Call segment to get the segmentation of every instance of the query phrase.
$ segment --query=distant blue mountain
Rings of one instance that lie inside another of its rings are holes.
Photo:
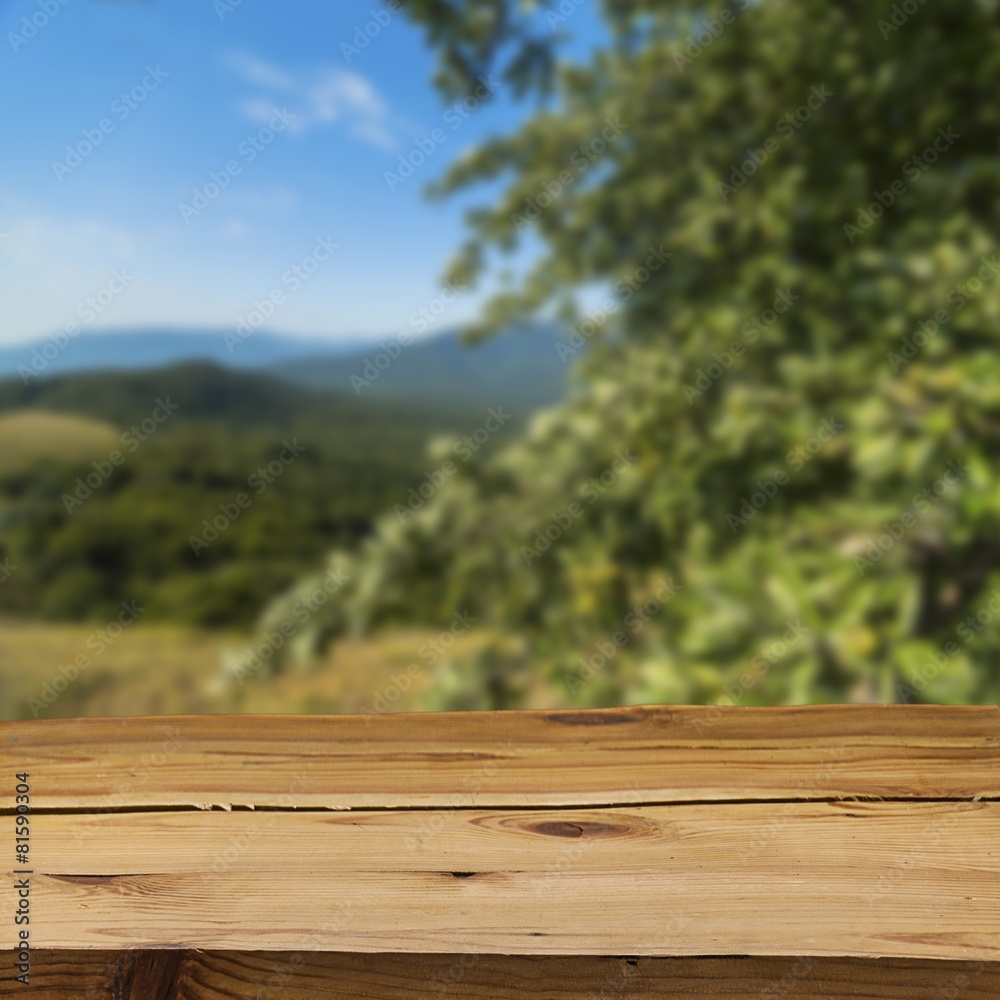
[[[46,361],[38,379],[100,371],[142,372],[190,362],[211,362],[229,369],[264,373],[288,383],[335,393],[467,407],[508,406],[522,413],[561,400],[566,390],[568,368],[558,356],[554,345],[560,328],[553,325],[539,325],[508,330],[479,344],[466,345],[455,330],[412,341],[401,347],[396,337],[329,340],[300,338],[259,332],[240,342],[231,350],[223,330],[138,329],[130,332],[85,332],[67,342],[65,348],[54,353],[50,340],[0,349],[0,379],[17,378],[21,365],[33,370],[40,361]]]
[[[227,331],[219,329],[184,329],[145,328],[121,332],[85,332],[67,340],[64,347],[56,351],[50,338],[15,346],[0,346],[0,378],[17,376],[22,366],[36,370],[40,359],[46,363],[40,375],[47,376],[98,370],[138,370],[161,367],[189,361],[211,361],[233,369],[255,370],[264,369],[299,358],[317,356],[332,357],[359,350],[365,339],[358,337],[335,341],[301,338],[258,332],[230,347],[226,340]]]
[[[549,324],[539,324],[528,327],[510,329],[479,343],[466,344],[455,331],[413,341],[401,348],[394,337],[368,344],[360,350],[337,356],[300,358],[281,363],[270,370],[273,375],[312,388],[401,400],[434,402],[476,407],[507,406],[522,412],[555,403],[565,395],[569,368],[556,352],[556,339],[560,328]]]

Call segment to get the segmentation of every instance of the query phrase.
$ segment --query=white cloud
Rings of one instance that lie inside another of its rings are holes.
[[[253,123],[264,124],[273,116],[275,109],[287,107],[296,118],[288,131],[300,133],[312,128],[339,123],[351,135],[385,150],[393,150],[398,146],[393,133],[393,122],[387,104],[372,84],[358,73],[339,67],[322,67],[307,74],[294,75],[249,53],[239,52],[227,56],[227,66],[236,76],[257,87],[259,92],[239,103],[240,111]]]
[[[339,68],[325,70],[308,89],[307,94],[318,117],[325,121],[335,120],[346,108],[378,119],[384,118],[387,111],[385,103],[370,83],[358,74]]]
[[[270,64],[246,52],[235,51],[228,53],[226,60],[229,68],[237,75],[242,77],[248,81],[272,89],[289,90],[294,87],[294,82],[291,76]]]
[[[373,121],[361,121],[352,125],[349,130],[351,134],[389,152],[393,152],[398,148],[398,144],[390,132],[381,123]]]
[[[244,101],[239,106],[245,117],[256,124],[265,125],[274,117],[276,107],[275,103],[258,98]],[[290,131],[295,130],[299,120],[297,115],[295,120],[289,127]]]

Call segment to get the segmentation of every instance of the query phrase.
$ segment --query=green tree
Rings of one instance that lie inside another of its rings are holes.
[[[351,582],[312,624],[316,635],[414,620],[446,626],[454,610],[465,610],[504,637],[482,659],[440,674],[437,705],[505,707],[540,698],[573,704],[734,699],[746,704],[845,699],[964,701],[997,700],[1000,608],[1000,366],[996,356],[1000,290],[998,265],[1000,25],[997,0],[911,5],[810,0],[734,0],[710,14],[700,3],[604,0],[607,41],[585,64],[561,61],[553,47],[579,5],[415,0],[408,8],[441,54],[439,81],[451,100],[489,70],[539,97],[539,107],[516,133],[487,142],[453,164],[436,193],[501,181],[502,194],[470,213],[471,237],[447,275],[460,282],[495,275],[500,284],[474,334],[554,310],[571,326],[560,352],[577,367],[573,396],[563,407],[539,415],[523,438],[483,464],[469,464],[412,518],[388,518],[352,564]],[[598,309],[578,304],[596,288],[606,293]],[[524,246],[542,248],[530,266],[519,267]]]

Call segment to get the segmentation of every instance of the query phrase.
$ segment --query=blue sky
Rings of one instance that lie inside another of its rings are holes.
[[[78,305],[108,288],[116,270],[130,279],[92,322],[95,329],[163,326],[232,327],[277,288],[287,292],[267,326],[277,331],[334,338],[403,330],[412,311],[436,299],[444,263],[462,239],[461,202],[426,203],[421,192],[461,150],[494,131],[507,131],[528,111],[500,89],[494,101],[465,118],[451,115],[430,81],[434,63],[419,31],[402,15],[391,16],[364,50],[344,51],[385,2],[239,0],[0,0],[0,92],[6,95],[4,151],[0,164],[0,283],[4,303],[0,344],[47,336],[77,317]],[[391,189],[385,176],[437,128],[447,137],[410,176]],[[321,238],[339,244],[293,293],[282,279],[291,268],[305,266]],[[438,325],[460,323],[475,311],[472,293],[450,306]],[[566,26],[593,40],[597,31],[585,8]]]

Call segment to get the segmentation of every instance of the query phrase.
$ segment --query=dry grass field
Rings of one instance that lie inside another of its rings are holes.
[[[81,416],[52,413],[43,411],[14,411],[0,416],[0,472],[16,471],[43,459],[62,461],[87,461],[104,458],[120,444],[119,433],[110,423]]]
[[[241,634],[191,630],[173,626],[139,625],[126,629],[116,638],[92,626],[9,621],[0,623],[0,720],[50,718],[218,713],[347,713],[368,710],[422,710],[422,695],[435,670],[420,655],[420,648],[435,636],[418,630],[340,643],[328,657],[305,670],[291,669],[280,677],[252,676],[240,683],[228,666],[248,642]],[[472,633],[458,638],[451,650],[458,655],[473,651],[482,640]],[[90,662],[71,682],[62,680],[80,655]]]

